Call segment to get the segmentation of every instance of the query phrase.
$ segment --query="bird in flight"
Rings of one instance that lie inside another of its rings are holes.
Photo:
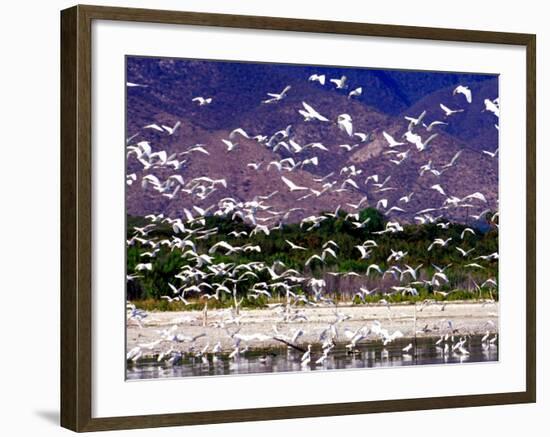
[[[472,93],[469,87],[461,85],[458,85],[453,91],[453,95],[462,94],[464,95],[468,103],[472,103]]]
[[[193,102],[196,102],[200,105],[198,106],[203,106],[207,105],[211,103],[213,99],[211,97],[207,98],[201,97],[203,96],[199,96],[192,99]]]
[[[402,145],[406,144],[405,143],[396,141],[393,136],[392,136],[385,131],[383,131],[383,135],[386,140],[388,143],[389,147],[396,147]]]
[[[342,78],[337,79],[337,78],[330,79],[330,82],[335,84],[336,88],[339,89],[343,89],[347,88],[347,77],[344,75],[340,77]]]
[[[305,109],[299,109],[298,112],[304,117],[304,121],[310,121],[315,120],[327,122],[330,121],[325,117],[323,116],[312,107],[310,105],[303,101],[302,104],[304,108]]]
[[[348,134],[348,136],[352,136],[353,134],[353,126],[352,119],[350,115],[345,113],[343,114],[338,115],[337,122],[338,126],[340,129]]]
[[[307,79],[310,81],[315,82],[315,81],[320,83],[322,85],[326,84],[325,83],[326,76],[324,74],[318,75],[320,74],[313,74]]]
[[[267,104],[277,102],[285,98],[288,92],[291,88],[291,87],[292,86],[288,85],[279,93],[267,93],[267,95],[271,97],[262,102]]]
[[[440,107],[444,112],[446,117],[448,117],[454,114],[459,113],[464,111],[464,109],[457,109],[453,110],[441,103],[440,102]]]
[[[361,96],[362,94],[362,87],[359,87],[353,90],[348,94],[348,98],[357,97]]]
[[[287,178],[283,176],[281,178],[283,182],[287,185],[291,192],[298,191],[304,191],[309,190],[309,188],[296,185],[296,184]]]

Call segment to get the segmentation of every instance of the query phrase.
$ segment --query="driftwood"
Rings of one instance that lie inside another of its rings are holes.
[[[282,343],[283,343],[289,347],[290,347],[303,353],[307,352],[307,350],[303,348],[288,341],[278,337],[273,337],[273,339]]]

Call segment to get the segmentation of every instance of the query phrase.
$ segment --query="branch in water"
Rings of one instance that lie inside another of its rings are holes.
[[[273,337],[273,339],[283,343],[288,346],[297,350],[303,353],[305,353],[307,350],[301,347],[291,343],[281,338],[277,337]]]

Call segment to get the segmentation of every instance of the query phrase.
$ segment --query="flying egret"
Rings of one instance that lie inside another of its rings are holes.
[[[463,257],[465,257],[473,251],[476,249],[474,248],[467,250],[467,251],[457,246],[456,249],[459,253],[460,252]]]
[[[312,107],[304,101],[302,103],[304,109],[299,109],[298,112],[304,117],[304,121],[310,121],[314,120],[325,121],[325,122],[330,120],[323,116],[319,113]]]
[[[348,98],[357,97],[359,97],[362,93],[362,87],[359,87],[353,90],[348,94]]]
[[[343,131],[347,133],[349,137],[353,135],[353,128],[352,119],[350,115],[345,113],[343,114],[338,115],[337,120],[338,127]]]
[[[267,95],[271,97],[262,102],[267,104],[277,102],[285,98],[288,92],[291,88],[291,87],[292,86],[288,85],[279,93],[267,93]]]
[[[312,348],[311,344],[308,344],[308,347],[306,352],[302,355],[301,360],[301,365],[305,367],[306,366],[310,363],[311,359],[311,348]]]
[[[430,252],[435,245],[439,245],[441,247],[446,247],[448,243],[452,240],[452,237],[447,238],[449,239],[444,240],[441,238],[437,238],[429,245],[428,250]]]
[[[442,166],[442,169],[446,169],[452,167],[461,155],[463,151],[462,149],[461,149],[454,154],[452,159],[446,164]]]
[[[469,87],[462,85],[458,85],[453,91],[453,95],[459,94],[463,94],[465,97],[468,103],[472,103],[472,93]]]
[[[146,87],[149,85],[145,85],[131,82],[128,82],[126,83],[127,87],[131,88],[134,87]]]
[[[366,271],[366,275],[369,276],[371,270],[375,270],[376,271],[381,275],[383,274],[383,272],[380,267],[376,264],[370,264],[367,269]]]
[[[235,149],[238,144],[231,141],[230,140],[222,139],[222,141],[227,147],[227,151],[230,152]]]
[[[313,74],[307,79],[310,81],[316,81],[320,83],[322,85],[326,84],[325,83],[326,76],[324,74],[318,75],[320,74]]]
[[[355,149],[355,148],[359,147],[359,144],[350,145],[348,144],[341,144],[343,145],[339,145],[338,147],[343,149],[347,151],[348,152]]]
[[[422,122],[423,119],[426,115],[427,111],[425,110],[416,118],[409,116],[404,116],[405,120],[409,121],[408,129],[406,130],[411,131]]]
[[[287,185],[291,192],[298,191],[304,191],[310,189],[307,187],[299,186],[287,178],[283,176],[282,175],[281,180]]]
[[[167,132],[169,136],[173,135],[178,128],[181,124],[181,123],[182,122],[178,121],[171,127],[166,125],[162,125],[162,128]]]
[[[343,89],[347,88],[347,77],[344,75],[340,77],[342,78],[337,79],[337,78],[330,79],[330,82],[335,84],[336,88],[339,89]]]
[[[162,132],[164,132],[164,129],[158,125],[156,124],[150,124],[143,127],[145,129],[151,129],[156,130]]]
[[[493,101],[489,99],[484,99],[485,110],[491,112],[497,117],[499,117],[500,113],[500,109],[498,104]]]
[[[436,120],[427,125],[425,124],[423,124],[427,132],[431,132],[435,126],[442,125],[448,125],[448,123],[442,121]]]
[[[288,240],[285,240],[286,243],[289,244],[291,249],[296,250],[307,250],[306,248],[295,244],[292,242]]]
[[[446,117],[449,117],[454,114],[459,113],[464,111],[464,109],[457,109],[453,110],[441,103],[440,102],[440,107],[444,112]]]
[[[201,97],[203,96],[199,96],[192,99],[193,102],[197,102],[199,106],[203,106],[207,105],[211,103],[213,99],[211,97],[207,98]]]
[[[383,131],[383,135],[386,140],[388,143],[389,147],[396,147],[404,144],[406,143],[396,141],[393,136],[392,136],[385,131]]]
[[[443,188],[438,184],[434,184],[436,185],[432,185],[430,188],[437,191],[438,192],[443,195],[446,196],[446,194]]]
[[[487,155],[491,157],[491,158],[495,158],[499,151],[499,150],[498,146],[497,149],[493,152],[488,151],[484,150],[483,149],[482,153]]]
[[[240,128],[236,128],[231,131],[229,135],[229,138],[232,139],[238,134],[244,137],[245,138],[250,139],[250,137],[246,131],[244,129]]]

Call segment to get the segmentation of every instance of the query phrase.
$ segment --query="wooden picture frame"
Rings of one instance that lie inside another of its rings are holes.
[[[536,402],[536,241],[535,237],[536,195],[535,150],[536,128],[536,82],[535,75],[536,35],[526,34],[340,22],[185,12],[86,6],[76,6],[61,12],[61,336],[61,426],[78,432],[153,427],[344,415]],[[92,417],[92,290],[91,286],[92,238],[91,187],[92,159],[91,141],[92,133],[91,114],[92,102],[91,82],[92,42],[91,27],[93,20],[106,20],[291,31],[445,41],[485,43],[521,46],[526,47],[526,129],[527,185],[526,286],[526,390],[521,392],[360,402],[230,410],[211,412],[202,412],[98,418]]]

